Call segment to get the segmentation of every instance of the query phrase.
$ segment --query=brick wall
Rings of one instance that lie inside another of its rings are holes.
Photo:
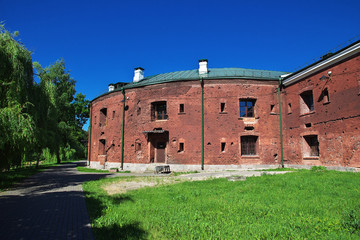
[[[275,164],[279,159],[279,120],[276,91],[277,81],[262,81],[238,79],[221,79],[217,80],[205,80],[204,89],[204,165],[231,164]],[[201,164],[201,92],[200,81],[185,81],[160,84],[126,90],[124,158],[124,163],[149,163],[157,159],[157,141],[166,143],[165,153],[166,163],[183,164]],[[121,154],[122,92],[112,92],[93,101],[92,109],[91,161],[98,161],[103,160],[101,143],[105,140],[106,162],[121,162]],[[241,136],[257,136],[256,156],[241,156]],[[239,99],[250,99],[255,99],[255,117],[240,118]],[[152,120],[151,103],[166,101],[168,120]],[[99,124],[104,107],[107,113],[106,123]],[[149,132],[155,129],[166,131],[162,134]],[[180,104],[183,104],[183,112],[180,112]],[[221,103],[225,104],[221,110]],[[274,106],[271,112],[271,104]]]
[[[282,93],[284,128],[284,151],[285,159],[294,164],[303,164],[316,165],[360,167],[360,98],[359,94],[360,88],[360,55],[357,56],[325,69],[285,88]],[[319,156],[309,156],[309,145],[306,141],[306,136],[317,136],[319,145]],[[311,91],[313,95],[313,99],[314,107],[313,111],[308,111],[307,107],[300,95],[307,91]],[[329,71],[332,71],[329,77]],[[291,105],[291,112],[289,105]]]

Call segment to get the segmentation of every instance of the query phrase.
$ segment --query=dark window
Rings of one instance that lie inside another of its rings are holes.
[[[166,102],[164,101],[160,102],[156,102],[152,103],[151,108],[151,119],[154,120],[164,120],[168,119],[166,104]]]
[[[312,157],[313,156],[318,157],[319,155],[319,144],[317,135],[307,135],[309,136],[304,136],[305,142],[306,143],[304,155]]]
[[[138,107],[137,110],[137,115],[138,117],[141,113],[141,107]]]
[[[224,142],[222,142],[221,145],[221,152],[225,152],[226,147],[226,143]]]
[[[105,148],[106,144],[106,140],[104,139],[100,139],[99,142],[99,149],[98,154],[101,155],[105,155],[106,153]]]
[[[115,111],[113,111],[112,115],[112,119],[116,118],[115,117]]]
[[[225,103],[221,103],[220,106],[220,112],[224,112],[225,110]]]
[[[240,99],[240,117],[254,117],[254,112],[255,104],[256,100],[252,99]]]
[[[241,139],[241,155],[245,156],[248,155],[257,155],[257,136],[242,136]]]
[[[182,142],[179,143],[179,148],[178,152],[183,152],[184,150],[184,143]]]
[[[314,111],[314,107],[313,94],[311,90],[310,91],[306,91],[300,94],[301,98],[301,114],[307,113],[313,111]]]
[[[179,107],[179,113],[184,113],[184,104],[180,104]]]
[[[100,111],[100,115],[99,124],[100,128],[102,126],[106,126],[107,110],[107,108],[102,108]]]

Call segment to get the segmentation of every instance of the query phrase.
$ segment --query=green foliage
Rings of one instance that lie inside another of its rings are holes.
[[[0,23],[0,130],[1,134],[0,143],[0,170],[9,169],[16,166],[20,166],[25,162],[32,162],[35,158],[38,164],[46,159],[51,159],[56,155],[57,161],[84,158],[86,154],[87,133],[82,128],[88,117],[89,113],[88,108],[89,102],[82,93],[78,93],[75,97],[75,81],[65,69],[65,62],[61,60],[43,69],[39,63],[34,63],[40,82],[35,82],[33,78],[33,66],[30,52],[22,44],[15,40],[18,33],[10,34]],[[42,149],[46,149],[46,155]]]
[[[260,177],[248,177],[246,181],[232,182],[225,179],[217,179],[206,181],[185,182],[171,185],[134,190],[124,194],[108,195],[102,187],[106,184],[116,183],[120,179],[106,179],[85,183],[83,187],[85,192],[93,230],[96,239],[269,239],[359,239],[360,235],[358,229],[360,189],[360,174],[356,173],[328,171],[320,172],[302,171],[279,175],[268,175]],[[130,227],[138,231],[123,232]]]

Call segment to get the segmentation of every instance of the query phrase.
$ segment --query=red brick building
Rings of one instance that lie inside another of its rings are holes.
[[[133,83],[109,84],[109,92],[94,99],[91,104],[90,141],[89,161],[91,167],[122,167],[128,169],[144,170],[154,165],[169,164],[172,169],[199,169],[238,168],[271,165],[280,165],[282,156],[285,164],[360,167],[360,95],[360,43],[357,42],[294,73],[236,68],[207,68],[207,60],[199,60],[199,69],[161,74],[144,78],[144,69],[136,68]],[[279,77],[281,86],[282,127],[280,123],[279,101]]]

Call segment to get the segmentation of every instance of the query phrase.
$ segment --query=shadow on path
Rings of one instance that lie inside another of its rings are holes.
[[[82,186],[82,182],[95,180],[106,177],[111,174],[81,173],[76,170],[76,164],[72,163],[53,167],[43,172],[37,174],[27,179],[12,190],[0,193],[0,239],[93,239]]]

